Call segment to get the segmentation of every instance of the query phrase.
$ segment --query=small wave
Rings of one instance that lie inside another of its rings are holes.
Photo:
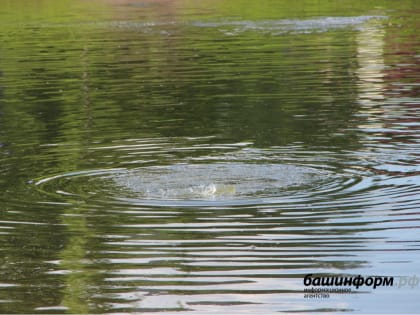
[[[273,20],[251,21],[231,21],[209,22],[194,22],[193,25],[198,27],[221,28],[229,28],[223,31],[233,33],[231,32],[239,33],[253,30],[273,33],[276,34],[283,32],[299,32],[326,31],[334,29],[338,29],[350,27],[358,27],[367,22],[373,20],[385,19],[387,16],[355,16],[351,17],[326,17],[310,19],[289,19]]]

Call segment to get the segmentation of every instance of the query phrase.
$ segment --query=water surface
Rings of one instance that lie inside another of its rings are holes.
[[[259,314],[290,313],[417,313],[419,287],[398,286],[399,277],[419,275],[420,244],[419,109],[419,55],[418,14],[420,7],[417,1],[341,1],[340,5],[315,1],[296,2],[263,0],[254,5],[244,1],[93,1],[3,1],[0,5],[0,251],[0,313],[114,313]],[[307,274],[395,276],[395,286],[352,289],[352,294],[333,294],[323,299],[305,299],[303,279]]]

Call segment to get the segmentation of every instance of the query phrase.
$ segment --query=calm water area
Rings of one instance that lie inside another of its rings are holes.
[[[403,1],[163,0],[1,0],[0,5],[0,313],[27,314],[98,314],[199,314],[418,313],[420,309],[420,1]],[[333,287],[303,284],[308,273],[314,277],[393,277],[393,285],[337,286],[351,290],[311,298],[304,289]]]

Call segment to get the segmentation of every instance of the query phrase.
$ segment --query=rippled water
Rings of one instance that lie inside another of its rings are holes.
[[[234,1],[134,1],[86,1],[28,1],[26,5],[7,1],[0,4],[0,255],[0,313],[151,313],[222,314],[323,313],[417,313],[420,285],[401,285],[400,277],[420,277],[420,237],[419,52],[418,20],[419,4],[415,1],[372,1],[340,3],[261,1],[256,4]],[[394,276],[394,286],[352,288],[352,293],[331,293],[329,298],[305,298],[303,279],[307,274],[345,276]]]
[[[321,176],[327,177],[328,173],[308,168],[292,166],[271,164],[248,164],[234,163],[175,164],[167,166],[142,167],[134,170],[117,169],[70,173],[63,175],[61,179],[57,176],[41,180],[36,185],[44,187],[50,184],[59,194],[71,196],[80,196],[80,192],[88,192],[93,195],[97,194],[98,184],[94,185],[94,181],[99,181],[99,186],[104,182],[108,183],[105,189],[110,198],[120,200],[121,196],[128,193],[138,202],[147,202],[151,200],[156,200],[156,205],[160,205],[177,200],[186,205],[191,201],[197,206],[196,200],[203,200],[202,206],[213,205],[213,201],[217,201],[222,205],[226,205],[230,199],[235,199],[238,205],[250,204],[256,204],[270,201],[265,198],[270,198],[272,203],[282,197],[287,196],[293,192],[288,188],[293,187],[296,191],[303,186],[314,188],[316,181],[321,181]],[[57,187],[57,181],[67,179],[63,184]],[[76,187],[74,182],[80,180]],[[125,188],[125,192],[117,187]],[[65,190],[68,185],[69,191]]]

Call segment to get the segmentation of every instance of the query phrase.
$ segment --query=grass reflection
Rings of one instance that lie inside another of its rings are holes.
[[[88,314],[92,308],[91,301],[94,279],[97,273],[90,266],[91,262],[89,258],[89,252],[90,248],[89,244],[94,234],[88,226],[87,220],[83,208],[73,208],[66,211],[63,215],[63,224],[67,225],[69,238],[67,244],[60,254],[61,266],[67,274],[65,276],[63,294],[62,305],[68,308],[69,312],[77,314]]]

